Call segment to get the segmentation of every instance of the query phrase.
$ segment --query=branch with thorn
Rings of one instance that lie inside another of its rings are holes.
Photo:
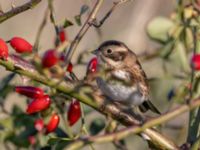
[[[20,6],[14,8],[7,12],[1,12],[0,15],[0,23],[1,23],[12,17],[13,17],[21,13],[30,9],[32,9],[43,0],[30,0],[30,1]]]
[[[82,39],[83,37],[87,32],[91,26],[97,27],[98,28],[102,26],[103,24],[109,17],[116,7],[117,6],[129,1],[131,0],[121,0],[117,2],[114,2],[112,7],[111,8],[101,20],[99,23],[96,23],[96,16],[104,1],[105,0],[97,0],[97,1],[94,6],[92,10],[82,27],[75,37],[66,53],[65,60],[66,64],[68,64],[70,62],[73,55],[79,43]]]
[[[69,150],[73,150],[78,149],[85,146],[89,143],[99,143],[110,142],[116,140],[120,140],[129,136],[133,134],[137,134],[146,131],[144,130],[149,130],[149,128],[151,128],[157,125],[163,124],[164,123],[175,118],[184,113],[192,110],[195,109],[200,106],[200,99],[195,99],[197,100],[193,100],[190,105],[185,104],[185,105],[180,106],[169,112],[158,117],[152,119],[140,126],[135,126],[129,127],[113,133],[102,135],[93,136],[80,138],[76,140],[76,141],[69,145],[67,149]],[[175,150],[175,146],[173,149],[173,147],[169,148],[168,146],[168,149],[172,149]],[[176,149],[178,149],[177,147]]]

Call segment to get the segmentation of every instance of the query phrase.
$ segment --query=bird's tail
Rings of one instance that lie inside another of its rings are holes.
[[[160,114],[161,114],[159,110],[150,102],[152,101],[146,100],[148,101],[144,101],[139,107],[140,111],[145,112],[149,110],[150,110],[155,113]]]

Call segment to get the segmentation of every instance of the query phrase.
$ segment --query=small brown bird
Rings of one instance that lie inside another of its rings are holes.
[[[98,61],[97,70],[99,74],[96,78],[97,85],[103,94],[103,95],[107,97],[114,102],[121,104],[127,108],[135,107],[139,107],[140,111],[143,112],[150,110],[156,113],[161,114],[152,103],[149,99],[149,87],[147,81],[146,75],[141,66],[137,58],[136,54],[129,49],[125,44],[119,41],[111,40],[103,43],[93,52],[97,57]]]

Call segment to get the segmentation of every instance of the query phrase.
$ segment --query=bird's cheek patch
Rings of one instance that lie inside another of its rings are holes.
[[[125,59],[126,55],[125,53],[119,53],[119,60],[121,60],[121,61]]]
[[[114,53],[108,56],[109,57],[113,60],[116,61],[120,61],[124,60],[124,59],[126,55],[127,54],[123,53],[117,52],[119,53]]]
[[[114,54],[116,55],[113,57],[115,57],[115,61],[123,61],[126,56],[125,53],[121,53],[119,52]]]

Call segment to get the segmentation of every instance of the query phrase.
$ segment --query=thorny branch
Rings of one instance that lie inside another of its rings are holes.
[[[12,17],[21,13],[27,10],[31,9],[41,2],[43,0],[30,0],[30,1],[22,5],[23,6],[16,7],[7,12],[3,13],[0,13],[0,23],[1,23]]]
[[[86,137],[78,139],[74,142],[68,146],[68,150],[74,150],[82,147],[88,144],[89,143],[100,143],[113,141],[122,139],[132,134],[137,134],[142,132],[149,128],[153,127],[160,124],[164,123],[184,113],[185,112],[192,110],[200,106],[200,99],[195,99],[197,100],[192,101],[190,105],[185,104],[185,105],[180,106],[175,109],[174,110],[155,118],[148,121],[144,124],[141,126],[135,126],[123,129],[117,132],[111,133],[111,134],[92,136],[94,137]]]
[[[36,71],[33,65],[29,64],[28,62],[21,59],[15,56],[11,55],[8,59],[7,61],[1,60],[0,61],[0,65],[4,66],[7,70],[23,75],[43,84],[50,87],[54,88],[58,91],[67,95],[73,97],[91,107],[92,107],[101,113],[114,119],[118,121],[122,124],[128,127],[128,126],[132,126],[134,125],[138,126],[141,124],[140,121],[136,120],[133,116],[126,112],[125,112],[115,105],[109,101],[107,101],[103,98],[98,95],[91,87],[85,86],[80,86],[80,84],[78,89],[77,85],[69,84],[64,84],[64,83],[57,85],[57,81],[55,81],[51,79],[47,79]],[[178,148],[177,147],[172,141],[168,139],[158,132],[152,129],[147,129],[142,133],[146,134],[152,143],[158,147],[164,149],[172,149],[176,150]]]
[[[73,41],[72,41],[70,46],[67,52],[66,53],[65,61],[67,65],[69,63],[79,43],[83,37],[87,32],[90,27],[92,26],[96,27],[100,27],[106,20],[109,17],[116,7],[117,6],[126,2],[131,1],[129,0],[121,0],[117,2],[114,2],[112,7],[111,8],[106,14],[103,18],[99,23],[100,24],[96,24],[96,16],[104,0],[97,0],[97,1],[88,17],[82,27],[78,33],[75,37]]]
[[[199,124],[200,120],[199,118],[200,112],[200,107],[194,110],[190,111],[189,125],[188,130],[189,132],[188,133],[187,142],[192,145],[195,143],[199,136],[199,126],[200,128]],[[195,70],[193,65],[191,74],[191,78],[190,85],[191,83],[190,93],[190,97],[188,101],[188,103],[190,103],[192,98],[193,98],[194,85],[195,79]],[[192,29],[193,39],[194,46],[193,47],[193,54],[194,56],[197,52],[197,27],[193,27]],[[197,144],[195,149],[198,149],[200,143],[198,141],[198,144]]]
[[[106,20],[106,18],[107,20],[109,16],[110,16],[117,6],[126,2],[131,1],[129,0],[122,0],[120,1],[114,2],[112,7],[110,9],[105,15],[99,22],[99,23],[94,22],[96,21],[91,22],[91,26],[92,25],[97,28],[101,27]]]
[[[75,50],[78,45],[80,41],[85,34],[88,30],[90,28],[91,24],[88,24],[88,22],[92,22],[95,18],[96,15],[102,4],[104,0],[97,0],[97,1],[94,6],[90,14],[86,20],[82,27],[78,33],[75,37],[73,41],[72,41],[68,50],[66,53],[65,60],[67,65],[69,63],[72,56],[74,52],[74,48]]]

